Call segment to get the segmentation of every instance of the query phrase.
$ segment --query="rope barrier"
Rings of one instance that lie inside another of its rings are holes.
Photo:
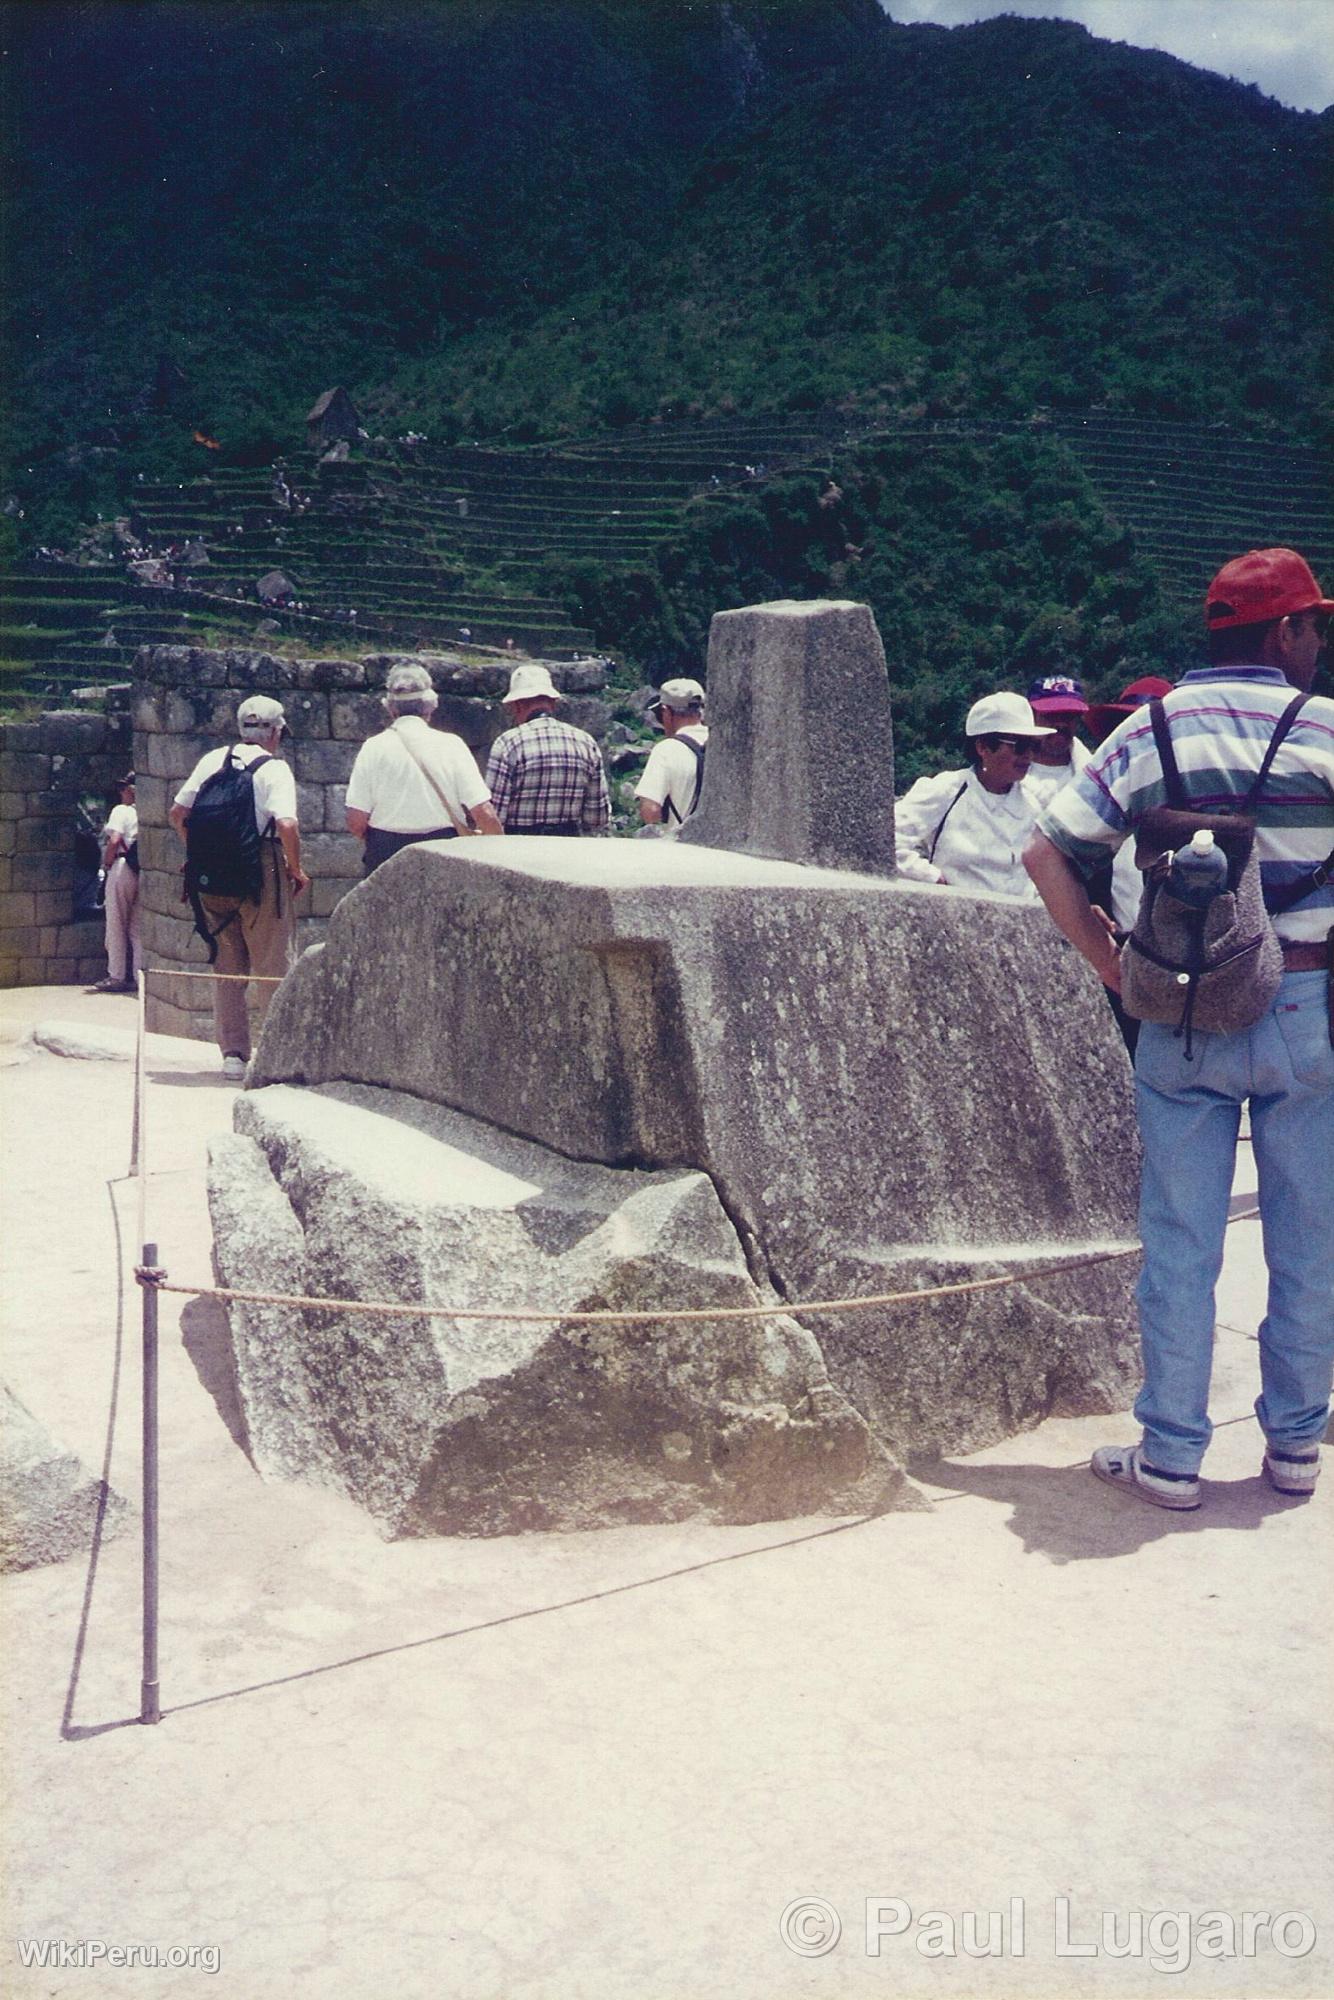
[[[144,976],[157,975],[178,979],[255,983],[280,984],[286,975],[260,975],[252,973],[220,973],[211,971],[191,970],[155,966],[143,969]]]
[[[263,1303],[307,1309],[342,1309],[384,1317],[439,1317],[472,1321],[539,1324],[650,1324],[752,1319],[805,1314],[837,1314],[1002,1288],[1065,1275],[1140,1255],[1141,1245],[1136,1245],[1034,1270],[936,1286],[825,1300],[778,1301],[763,1305],[736,1307],[613,1310],[609,1309],[559,1311],[518,1308],[479,1308],[346,1299],[309,1295],[261,1292],[215,1286],[166,1283],[164,1273],[145,1267],[136,1268],[136,1281],[147,1288],[194,1297],[212,1297],[240,1303]]]

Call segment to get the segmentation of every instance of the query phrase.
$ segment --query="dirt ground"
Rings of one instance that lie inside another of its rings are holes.
[[[1332,1492],[1285,1502],[1262,1485],[1252,1404],[1263,1277],[1256,1222],[1234,1224],[1221,1294],[1214,1442],[1201,1512],[1173,1518],[1089,1479],[1088,1450],[1135,1434],[1127,1417],[1052,1421],[999,1447],[918,1471],[933,1508],[875,1519],[388,1544],[337,1495],[259,1480],[236,1441],[217,1304],[163,1297],[162,1723],[140,1725],[138,1181],[127,1178],[132,1074],[126,1062],[64,1058],[21,1041],[32,1021],[130,1028],[133,1001],[41,989],[3,995],[5,1376],[50,1432],[136,1505],[128,1527],[68,1561],[3,1581],[7,1886],[0,1992],[334,2000],[771,2000],[855,1996],[1330,1996],[1334,1990],[1327,1650]],[[212,1048],[154,1041],[144,1229],[175,1282],[209,1282],[204,1147],[232,1111]]]

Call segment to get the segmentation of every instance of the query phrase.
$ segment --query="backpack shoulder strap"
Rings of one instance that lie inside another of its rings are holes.
[[[1278,750],[1293,726],[1301,710],[1309,699],[1309,693],[1298,693],[1289,703],[1276,723],[1257,775],[1243,802],[1242,811],[1253,812],[1263,790]]]
[[[685,817],[689,817],[696,809],[701,794],[706,746],[679,732],[672,740],[690,751],[696,761],[695,785],[690,806]],[[663,813],[664,819],[669,816],[684,824],[682,817],[677,811],[669,795],[664,804]]]
[[[1166,800],[1169,806],[1177,810],[1188,809],[1189,804],[1177,762],[1163,700],[1156,696],[1149,705],[1150,719],[1164,775]]]

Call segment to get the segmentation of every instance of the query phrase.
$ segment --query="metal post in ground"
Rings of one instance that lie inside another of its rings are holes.
[[[142,1453],[142,1520],[143,1542],[142,1587],[143,1636],[140,1723],[158,1723],[161,1718],[158,1659],[159,1602],[158,1393],[158,1331],[157,1250],[155,1243],[142,1243]]]
[[[128,1173],[132,1177],[139,1173],[140,1134],[142,1127],[142,1099],[144,1086],[146,1043],[146,973],[141,966],[137,976],[137,1007],[131,1145]],[[139,1233],[142,1241],[142,1226]]]

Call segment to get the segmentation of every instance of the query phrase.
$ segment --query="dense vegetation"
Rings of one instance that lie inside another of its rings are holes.
[[[958,31],[895,26],[868,0],[23,0],[4,6],[7,519],[11,544],[70,541],[75,522],[123,503],[140,476],[173,479],[207,468],[202,432],[236,465],[291,450],[318,390],[343,381],[373,429],[523,442],[728,414],[842,408],[864,420],[1026,415],[1038,406],[1196,419],[1309,440],[1321,435],[1324,233],[1320,170],[1332,120],[1286,110],[1253,90],[1061,23],[1005,17]],[[553,562],[550,582],[583,621],[648,667],[694,662],[712,609],[779,591],[844,590],[874,605],[904,694],[898,711],[909,761],[987,676],[1063,659],[1095,678],[1179,643],[1144,572],[1069,462],[1047,447],[867,447],[833,465],[844,498],[832,511],[814,473],[699,503],[658,560],[635,567]],[[914,661],[929,662],[935,693],[919,693]]]

